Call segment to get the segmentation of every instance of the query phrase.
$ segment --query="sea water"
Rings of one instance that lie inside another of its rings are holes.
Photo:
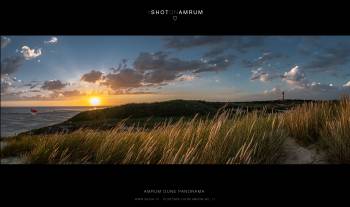
[[[90,107],[35,107],[35,110],[37,110],[37,113],[31,113],[30,107],[1,107],[1,138],[17,135],[16,134],[30,130],[47,126],[60,123],[74,116],[80,112],[83,111],[97,109]]]

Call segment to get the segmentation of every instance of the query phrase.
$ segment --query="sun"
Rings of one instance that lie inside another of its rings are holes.
[[[101,99],[98,97],[90,97],[89,100],[90,105],[93,106],[99,106],[101,103]]]

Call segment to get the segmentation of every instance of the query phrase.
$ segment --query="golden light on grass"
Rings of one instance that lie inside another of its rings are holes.
[[[89,100],[90,105],[93,106],[99,106],[101,103],[101,98],[99,97],[93,96],[95,97],[90,97]]]
[[[136,123],[129,125],[125,119],[121,121],[110,130],[80,129],[67,133],[27,135],[8,138],[7,145],[2,149],[0,154],[2,158],[14,156],[21,156],[25,163],[40,164],[66,164],[74,163],[86,164],[90,163],[95,164],[273,164],[282,162],[286,153],[284,145],[285,139],[289,137],[296,139],[302,143],[315,145],[316,149],[325,152],[326,159],[331,163],[350,164],[350,97],[345,97],[339,102],[330,101],[314,103],[305,103],[282,113],[267,113],[263,111],[255,111],[246,113],[240,110],[234,111],[222,111],[213,117],[204,117],[196,116],[188,120],[183,119],[173,122],[164,120],[149,129]]]

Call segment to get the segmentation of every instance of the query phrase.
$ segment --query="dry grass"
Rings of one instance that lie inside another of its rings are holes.
[[[331,163],[350,163],[350,96],[344,96],[340,102],[330,102],[326,101],[319,103],[306,103],[297,107],[281,115],[284,120],[284,126],[288,132],[289,135],[294,138],[300,143],[305,145],[314,144],[318,145],[318,147],[326,152],[327,157]]]
[[[303,104],[296,107],[288,111],[282,115],[285,122],[285,127],[289,135],[294,138],[300,143],[307,145],[314,143],[318,141],[320,135],[320,131],[324,126],[326,120],[333,118],[333,114],[336,108],[335,104],[326,101],[319,103],[312,102]]]
[[[129,128],[125,130],[124,124],[120,124],[112,130],[102,132],[93,130],[83,129],[67,134],[60,134],[45,136],[24,137],[16,141],[16,146],[26,145],[20,152],[28,163],[44,163],[48,164],[65,163],[92,163],[115,164],[241,164],[264,163],[275,163],[282,154],[282,145],[285,134],[281,124],[278,120],[277,116],[272,114],[268,115],[255,112],[247,115],[237,114],[233,115],[228,112],[218,114],[212,119],[200,119],[196,117],[189,121],[180,120],[174,124],[163,122],[150,131],[143,128]]]
[[[322,147],[326,152],[330,161],[337,163],[345,163],[350,164],[350,97],[344,97],[341,102],[334,119],[326,121],[323,128],[320,132],[321,144]]]
[[[118,124],[113,130],[101,131],[86,129],[81,129],[71,133],[63,134],[28,136],[13,138],[1,152],[1,157],[12,156],[22,156],[27,163],[59,164],[80,163],[123,164],[263,164],[278,163],[283,154],[283,141],[289,136],[297,139],[300,144],[316,144],[320,149],[325,151],[330,162],[337,163],[350,163],[350,97],[345,97],[339,102],[305,103],[286,112],[277,114],[261,112],[251,112],[247,113],[226,111],[219,112],[214,118],[201,118],[195,117],[190,121],[182,119],[176,122],[165,121],[150,129],[135,127],[126,127],[123,122]]]

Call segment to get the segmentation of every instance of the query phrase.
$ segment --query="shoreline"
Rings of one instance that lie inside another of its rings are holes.
[[[263,110],[266,106],[265,110],[278,113],[281,113],[299,104],[310,102],[318,102],[318,100],[283,100],[285,101],[277,100],[258,101],[244,102],[216,102],[197,100],[168,100],[170,101],[146,103],[132,103],[110,107],[108,106],[92,107],[96,110],[91,110],[77,111],[77,113],[71,117],[57,123],[24,131],[11,136],[1,137],[0,140],[18,136],[31,134],[38,135],[42,134],[63,133],[72,132],[80,128],[88,128],[102,130],[107,130],[112,128],[121,121],[131,117],[131,123],[126,123],[126,125],[132,125],[132,123],[140,123],[147,122],[147,120],[153,118],[162,120],[183,117],[194,117],[199,111],[190,115],[182,114],[186,112],[186,106],[179,114],[174,116],[170,115],[164,116],[160,116],[156,113],[149,115],[149,114],[142,116],[136,116],[132,117],[133,111],[129,111],[130,115],[113,118],[101,118],[82,120],[83,121],[73,119],[87,113],[98,111],[96,116],[106,110],[116,110],[125,108],[136,107],[134,108],[147,107],[153,105],[158,105],[175,103],[184,104],[190,104],[209,107],[207,112],[214,114],[223,107],[235,110],[239,109],[250,110]],[[56,107],[58,108],[78,108],[82,106],[63,107]],[[93,108],[90,106],[84,106],[81,108]],[[20,108],[28,108],[26,107],[17,107]],[[45,108],[52,108],[50,107],[42,107]]]

